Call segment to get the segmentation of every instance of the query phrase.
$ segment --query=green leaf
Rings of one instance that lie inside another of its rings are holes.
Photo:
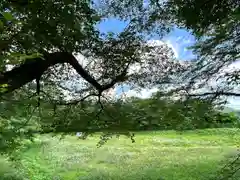
[[[2,14],[6,20],[11,21],[14,19],[14,18],[11,13],[7,12],[6,12],[2,13]]]
[[[3,93],[7,91],[8,84],[0,84],[0,93]]]
[[[239,21],[240,19],[240,13],[236,14],[235,13],[234,18]]]
[[[237,19],[235,20],[240,20],[240,9],[238,7],[233,13],[233,18]]]
[[[8,84],[1,84],[0,86],[1,88],[5,88],[8,87]]]
[[[94,15],[96,16],[92,16],[92,19],[95,21],[100,21],[101,20],[101,16],[100,16]]]
[[[0,30],[2,30],[4,26],[2,21],[0,19]]]

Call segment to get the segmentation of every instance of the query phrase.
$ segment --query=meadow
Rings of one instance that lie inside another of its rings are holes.
[[[240,144],[240,129],[207,129],[203,130],[186,131],[181,133],[173,131],[137,132],[135,135],[135,144],[128,138],[120,135],[120,138],[112,137],[106,144],[99,148],[95,146],[99,140],[98,134],[89,137],[85,140],[80,140],[75,136],[68,136],[61,140],[57,137],[53,137],[49,135],[38,136],[34,143],[28,143],[25,148],[18,153],[19,159],[15,166],[10,163],[6,164],[6,160],[2,157],[0,163],[1,168],[0,174],[18,174],[22,179],[37,180],[132,180],[201,180],[214,179],[229,158],[234,157],[238,152]],[[237,173],[233,179],[240,179]],[[7,176],[1,176],[8,180]]]

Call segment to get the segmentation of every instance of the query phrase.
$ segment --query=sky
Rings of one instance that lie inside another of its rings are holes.
[[[189,50],[186,48],[194,44],[196,38],[187,31],[183,29],[179,29],[175,28],[174,30],[167,35],[162,39],[160,39],[169,45],[173,50],[176,57],[182,60],[189,60],[193,58],[194,56],[191,50]],[[113,19],[108,19],[104,21],[102,21],[99,25],[98,23],[98,28],[99,28],[101,32],[106,33],[111,31],[115,33],[120,33],[126,27],[127,23],[127,22],[122,21],[112,18]],[[160,40],[156,38],[155,40]]]
[[[176,28],[160,40],[166,43],[169,47],[171,47],[177,59],[189,61],[195,57],[192,51],[187,48],[193,45],[194,45],[195,39],[195,38],[191,33],[184,29],[180,29]],[[99,30],[104,33],[110,32],[119,33],[126,27],[127,23],[116,19],[108,19],[98,24],[98,26]],[[119,88],[115,91],[117,95],[123,91],[129,95],[127,96],[135,96],[143,98],[146,98],[150,96],[152,92],[156,92],[157,90],[156,88],[150,89],[143,89],[140,93],[135,91],[131,91],[130,92],[129,87],[125,86],[123,88]],[[229,106],[233,108],[240,109],[240,99],[238,98],[229,98],[229,102],[230,102]],[[156,36],[154,40],[159,40]]]

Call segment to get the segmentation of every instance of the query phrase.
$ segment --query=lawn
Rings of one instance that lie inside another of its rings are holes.
[[[103,147],[97,148],[96,145],[99,139],[97,135],[90,137],[86,140],[79,140],[74,136],[67,136],[63,141],[56,137],[46,136],[38,137],[35,143],[31,145],[20,154],[21,159],[18,167],[27,179],[32,180],[126,180],[162,180],[204,180],[211,179],[224,164],[225,160],[235,155],[240,144],[240,130],[234,129],[209,129],[205,130],[189,131],[180,134],[174,131],[152,132],[142,132],[136,133],[135,139],[136,143],[132,143],[130,139],[122,136],[118,139],[114,137],[106,143]]]

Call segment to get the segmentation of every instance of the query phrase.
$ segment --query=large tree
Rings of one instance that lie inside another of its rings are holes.
[[[121,85],[128,85],[133,88],[142,88],[175,82],[175,74],[179,73],[187,67],[175,59],[170,48],[164,44],[156,45],[144,37],[155,32],[150,30],[148,26],[142,26],[141,19],[144,11],[141,7],[137,7],[136,14],[128,15],[127,19],[119,14],[116,7],[109,7],[108,2],[98,2],[71,0],[47,0],[23,1],[0,1],[1,16],[0,27],[1,32],[0,51],[0,101],[1,117],[5,119],[3,128],[9,133],[8,127],[15,127],[15,131],[9,131],[22,133],[21,129],[29,124],[33,125],[38,132],[52,132],[97,131],[107,129],[126,131],[133,127],[126,127],[122,122],[119,127],[104,125],[104,119],[100,121],[100,114],[108,111],[109,102],[104,97],[108,91]],[[97,29],[97,24],[112,16],[126,21],[127,25],[123,31],[117,34],[111,33],[103,34]],[[162,25],[161,33],[165,33],[169,26]],[[16,124],[12,119],[13,114],[18,120]],[[29,122],[31,115],[36,122]],[[14,138],[20,135],[16,133],[10,139]],[[116,12],[110,12],[111,8],[115,8]],[[78,120],[69,122],[69,118]],[[88,111],[82,106],[89,107]],[[83,112],[88,112],[85,116]]]
[[[177,88],[181,83],[180,89],[192,92],[196,88],[204,86],[209,79],[219,78],[219,71],[239,59],[239,4],[235,1],[223,1],[219,3],[212,1],[199,2],[195,0],[182,1],[178,0],[172,0],[161,2],[155,0],[143,2],[138,0],[134,1],[125,0],[121,1],[75,1],[71,0],[47,1],[43,0],[31,1],[20,0],[22,1],[1,1],[1,11],[1,60],[0,64],[1,70],[0,78],[1,90],[1,98],[15,90],[15,94],[20,89],[30,93],[35,92],[55,104],[64,105],[76,104],[95,95],[101,107],[100,99],[104,92],[122,84],[127,84],[133,87],[145,87],[173,83]],[[188,65],[184,65],[175,60],[169,48],[163,44],[157,47],[147,43],[149,35],[163,35],[170,30],[173,25],[190,29],[199,39],[198,43],[194,49],[198,55],[197,60]],[[128,23],[125,29],[118,34],[111,33],[103,34],[95,27],[103,20],[112,17],[117,18]],[[238,71],[223,74],[222,81],[230,79],[231,83],[226,84],[228,89],[232,87],[232,82],[238,83]],[[209,92],[200,95],[239,95],[232,91],[226,91],[226,85],[221,91]]]

